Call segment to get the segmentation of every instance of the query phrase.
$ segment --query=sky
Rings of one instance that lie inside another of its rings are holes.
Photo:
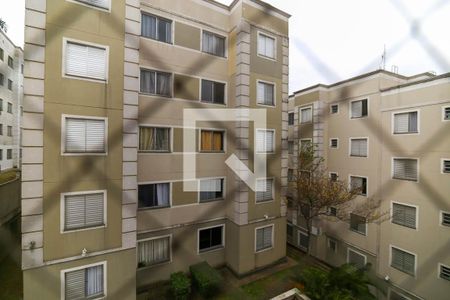
[[[431,70],[438,74],[450,72],[450,38],[448,32],[450,25],[450,0],[289,0],[265,0],[270,4],[291,14],[290,25],[290,93],[318,83],[329,84],[380,68],[383,51],[386,47],[386,58],[385,69],[390,71],[395,65],[401,75],[412,75]],[[8,35],[18,46],[23,46],[24,26],[24,0],[0,0],[0,17],[8,23]],[[217,0],[228,5],[233,0]]]

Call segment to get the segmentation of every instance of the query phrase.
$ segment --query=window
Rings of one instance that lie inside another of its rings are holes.
[[[209,32],[203,30],[202,49],[203,52],[222,57],[225,57],[225,37]]]
[[[450,212],[441,212],[441,224],[444,226],[449,226],[450,228]]]
[[[64,272],[64,292],[66,300],[87,299],[94,299],[103,298],[105,295],[105,282],[106,284],[105,275],[105,262],[104,264],[84,268],[72,271],[68,271]]]
[[[7,112],[12,114],[13,112],[12,113],[13,108],[12,110],[13,106],[12,103],[8,102],[7,107]]]
[[[391,267],[392,267],[410,275],[415,275],[415,255],[412,254],[397,248],[391,246]]]
[[[393,178],[396,179],[404,180],[417,181],[418,179],[418,163],[417,159],[403,159],[398,158],[393,160]]]
[[[256,243],[255,248],[256,252],[257,252],[272,248],[273,244],[273,225],[268,226],[259,228],[256,229],[256,235],[255,240],[256,238],[255,245]]]
[[[347,262],[350,264],[352,264],[359,269],[364,267],[366,264],[366,256],[349,248],[348,249],[347,258]]]
[[[256,132],[256,151],[259,153],[273,153],[275,149],[274,148],[274,137],[275,133],[274,130],[259,130],[259,128]]]
[[[256,182],[257,191],[256,192],[256,203],[259,203],[273,200],[274,196],[273,194],[273,190],[274,180],[272,179],[258,179]]]
[[[366,218],[352,213],[350,215],[350,228],[351,230],[361,234],[366,235]]]
[[[109,9],[110,5],[110,0],[76,0],[76,1],[90,5],[96,7],[105,9]]]
[[[65,117],[65,139],[64,143],[65,147],[65,153],[106,153],[107,119],[92,119]]]
[[[444,107],[443,110],[443,118],[445,121],[449,121],[450,119],[450,107]]]
[[[338,174],[334,172],[330,172],[330,180],[334,182],[336,182],[338,179]]]
[[[330,216],[337,216],[337,208],[335,207],[329,207],[329,208],[328,212]]]
[[[148,184],[138,185],[138,208],[164,208],[170,206],[170,183],[157,183],[155,184]]]
[[[300,123],[305,124],[303,123],[308,123],[312,122],[312,107],[307,107],[309,108],[301,108],[300,111]]]
[[[442,172],[445,173],[450,173],[450,160],[444,159],[442,162]]]
[[[365,117],[368,116],[368,100],[366,99],[362,100],[356,101],[351,102],[351,117],[352,119]]]
[[[8,56],[8,65],[10,68],[14,68],[13,63],[13,58],[10,56]]]
[[[12,158],[12,149],[7,149],[7,160],[11,160]]]
[[[172,21],[159,17],[146,14],[142,14],[141,35],[145,37],[167,43],[172,43]]]
[[[3,160],[3,149],[0,149],[0,161]]]
[[[224,150],[224,132],[222,131],[210,130],[201,130],[201,141],[200,150],[206,152],[223,152]]]
[[[332,139],[330,139],[330,147],[333,148],[338,148],[338,139],[334,138]]]
[[[333,239],[329,238],[328,239],[328,247],[331,251],[336,252],[337,252],[337,241]]]
[[[104,46],[95,46],[89,45],[68,41],[66,41],[65,48],[65,54],[64,59],[65,69],[64,73],[68,76],[72,76],[82,78],[87,78],[105,81],[107,80],[108,64],[108,47]]]
[[[168,97],[170,97],[172,88],[172,75],[169,73],[160,72],[141,69],[140,88],[141,93],[157,95]]]
[[[7,126],[7,136],[12,137],[12,126]]]
[[[416,207],[411,206],[398,203],[393,203],[392,206],[392,223],[415,229],[417,228],[416,218],[416,214],[417,210]]]
[[[300,150],[303,151],[309,151],[312,146],[312,140],[310,139],[304,139],[300,140]]]
[[[294,113],[292,112],[293,113],[288,113],[288,125],[294,125]]]
[[[273,106],[275,106],[275,85],[271,83],[264,82],[258,81],[258,83],[257,100],[258,104]]]
[[[334,104],[330,106],[330,113],[333,114],[337,114],[339,111],[339,106],[338,104]]]
[[[92,228],[94,227],[105,226],[106,221],[105,218],[105,214],[106,192],[89,192],[91,193],[75,194],[63,194],[64,208],[64,226],[63,230],[67,231]]]
[[[171,252],[170,245],[170,236],[166,236],[142,241],[138,241],[138,268],[143,267],[149,266],[166,262],[170,261]]]
[[[223,177],[218,179],[210,179],[200,180],[200,202],[207,202],[222,199],[224,198],[224,181]]]
[[[295,181],[294,170],[292,169],[288,169],[288,181]]]
[[[0,73],[0,86],[3,86],[4,84],[4,75]]]
[[[308,251],[309,245],[309,238],[308,234],[304,233],[300,231],[299,232],[298,243],[301,250]]]
[[[276,46],[275,38],[273,38],[267,35],[260,33],[258,33],[258,55],[268,58],[275,59],[276,48],[275,44]]]
[[[293,227],[292,225],[288,223],[287,226],[287,236],[290,242],[291,240],[292,242],[293,235],[293,231],[294,233]]]
[[[3,124],[0,124],[0,135],[3,135]]]
[[[357,189],[360,191],[360,195],[367,196],[367,178],[363,177],[354,176],[350,176],[350,188],[353,189]]]
[[[12,87],[13,83],[12,80],[8,79],[8,88],[11,92],[12,91]]]
[[[201,101],[203,102],[219,104],[225,104],[225,83],[216,82],[208,80],[203,80],[202,78],[201,97]]]
[[[368,155],[368,139],[366,138],[363,138],[359,139],[350,139],[350,156],[359,157],[367,157]]]
[[[171,152],[170,141],[170,128],[150,127],[139,127],[139,151],[160,152]]]
[[[0,50],[0,60],[4,61],[4,51],[1,47]]]
[[[288,154],[294,154],[294,143],[293,141],[289,141],[288,144]]]
[[[399,293],[393,290],[390,290],[389,296],[389,300],[410,300],[412,299],[408,298],[402,294]]]
[[[220,225],[215,227],[202,229],[199,230],[198,235],[199,240],[198,241],[199,252],[204,252],[224,247],[224,225]]]
[[[450,281],[450,267],[446,266],[442,264],[440,264],[439,267],[439,277],[446,280]]]
[[[416,111],[414,112],[400,113],[394,114],[394,132],[395,134],[416,133],[418,132],[418,112]]]

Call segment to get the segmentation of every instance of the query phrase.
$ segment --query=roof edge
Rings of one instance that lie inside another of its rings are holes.
[[[406,87],[415,85],[429,82],[445,78],[450,78],[450,72],[445,73],[437,76],[432,74],[432,73],[426,72],[424,73],[415,75],[415,76],[412,77],[416,77],[420,75],[425,75],[423,74],[427,73],[431,74],[435,77],[433,77],[421,80],[410,82],[402,84],[384,89],[379,90],[382,92],[384,92],[389,91]]]

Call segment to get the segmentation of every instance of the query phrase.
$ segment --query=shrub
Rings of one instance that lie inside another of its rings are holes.
[[[198,264],[190,266],[190,271],[192,276],[193,282],[195,286],[202,295],[207,298],[213,296],[218,291],[223,280],[222,276],[221,276],[217,270],[213,268],[206,262],[203,262]]]
[[[187,300],[191,292],[191,284],[190,280],[188,276],[182,272],[175,272],[177,273],[172,273],[170,277],[170,288],[171,292],[174,297],[174,299],[181,300]]]

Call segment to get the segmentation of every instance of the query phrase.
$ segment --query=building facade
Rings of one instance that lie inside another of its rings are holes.
[[[12,42],[4,31],[0,28],[0,171],[10,169],[14,167],[20,167],[20,127],[23,87],[23,50]]]
[[[73,299],[80,297],[104,296],[110,299],[135,299],[136,288],[143,289],[157,281],[167,279],[172,272],[184,271],[197,262],[206,261],[213,266],[226,266],[239,276],[251,273],[284,259],[286,251],[286,208],[284,198],[287,188],[288,14],[258,0],[238,0],[227,6],[208,0],[171,1],[97,0],[43,0],[26,2],[22,201],[22,238],[25,299]],[[267,128],[256,128],[252,122],[235,121],[231,122],[205,121],[188,128],[183,126],[184,109],[212,109],[261,108],[267,115]],[[267,157],[267,177],[257,179],[257,184],[266,187],[264,192],[253,192],[225,164],[230,154],[234,154],[252,170],[256,155]],[[198,191],[185,191],[183,173],[184,135],[187,131],[195,143],[196,172],[189,181],[198,186]]]
[[[311,242],[311,254],[334,267],[350,261],[360,267],[370,262],[373,277],[381,288],[377,295],[381,299],[446,299],[450,291],[450,257],[448,252],[450,236],[449,217],[450,202],[448,198],[450,166],[450,139],[448,135],[450,115],[450,77],[449,73],[439,76],[428,73],[408,77],[380,70],[330,85],[317,85],[294,93],[289,99],[289,174],[294,176],[296,172],[297,157],[302,143],[316,144],[317,154],[324,158],[324,163],[331,180],[338,179],[361,188],[361,195],[354,200],[362,203],[371,199],[382,201],[379,209],[383,217],[373,224],[356,215],[350,215],[349,222],[341,222],[332,216],[337,212],[330,208],[330,216],[315,221],[312,236],[308,237],[303,217],[293,210],[288,210],[288,243],[305,250]],[[296,197],[293,187],[289,192],[289,197]]]

